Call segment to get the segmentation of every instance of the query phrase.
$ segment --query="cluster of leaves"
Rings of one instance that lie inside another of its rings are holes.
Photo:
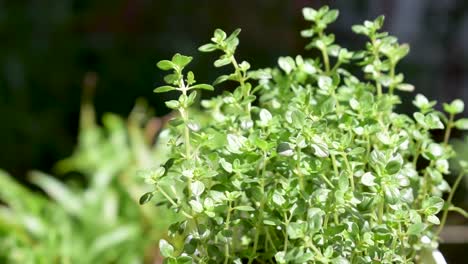
[[[239,29],[228,35],[217,28],[211,42],[198,48],[203,52],[222,51],[222,56],[214,62],[215,67],[232,66],[234,72],[219,77],[214,84],[230,81],[239,84],[235,90],[201,102],[207,119],[192,115],[197,89],[213,90],[211,85],[195,85],[194,73],[182,74],[192,57],[176,54],[171,61],[160,61],[157,66],[163,70],[174,70],[164,79],[169,85],[157,88],[154,92],[179,91],[181,97],[165,104],[181,114],[169,124],[171,153],[169,159],[162,167],[149,171],[147,179],[156,189],[144,195],[143,203],[157,193],[165,198],[161,201],[184,218],[170,227],[171,241],[161,240],[160,247],[167,263],[414,263],[422,249],[437,248],[439,231],[433,229],[445,222],[446,214],[440,221],[437,215],[441,210],[447,211],[451,201],[444,202],[441,195],[451,189],[442,175],[450,173],[448,159],[455,155],[448,141],[452,128],[467,129],[467,119],[455,119],[455,115],[463,112],[464,104],[459,99],[444,105],[445,114],[434,109],[435,103],[419,93],[412,103],[419,109],[411,116],[394,112],[395,105],[401,102],[395,91],[413,91],[413,86],[404,82],[404,75],[396,72],[397,63],[409,52],[408,46],[399,44],[395,38],[382,31],[383,17],[354,26],[353,31],[368,38],[364,51],[350,51],[336,44],[334,35],[325,33],[326,26],[338,18],[338,11],[324,7],[318,10],[303,8],[304,18],[312,24],[300,34],[311,39],[308,48],[320,50],[321,58],[279,57],[278,67],[252,71],[248,62],[238,63],[235,57]],[[436,142],[431,136],[431,130],[445,129],[444,142]],[[350,72],[357,66],[363,73]]]
[[[138,168],[156,163],[161,155],[165,156],[164,149],[147,140],[142,123],[146,123],[148,114],[145,105],[140,103],[136,106],[127,123],[117,116],[110,114],[105,115],[103,121],[104,127],[97,126],[94,121],[94,112],[90,105],[84,105],[82,111],[82,124],[79,136],[79,144],[73,156],[58,163],[57,168],[60,174],[69,173],[68,182],[64,183],[54,177],[38,172],[32,173],[31,181],[50,197],[21,186],[4,172],[0,172],[0,263],[133,263],[152,263],[158,253],[154,245],[165,233],[170,222],[175,220],[175,216],[166,210],[137,206],[138,197],[148,188],[141,178],[135,177]],[[77,173],[84,175],[84,185],[78,180]]]

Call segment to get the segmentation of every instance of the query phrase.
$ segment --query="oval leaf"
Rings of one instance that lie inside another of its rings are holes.
[[[139,202],[140,205],[142,205],[149,202],[153,197],[153,192],[148,192],[146,193],[140,197]]]
[[[176,88],[171,86],[159,86],[161,87],[157,87],[154,91],[156,93],[160,93],[176,90]]]
[[[200,89],[212,91],[214,90],[214,87],[210,85],[206,84],[196,84],[198,85],[191,86],[191,88],[196,89]]]

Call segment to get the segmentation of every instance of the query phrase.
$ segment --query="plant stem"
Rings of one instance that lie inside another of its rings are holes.
[[[331,156],[332,162],[333,170],[335,174],[335,176],[338,176],[339,174],[336,162],[336,159],[334,154],[329,155]]]
[[[392,83],[389,87],[389,94],[392,95],[393,95],[393,93],[395,86],[393,80],[394,82],[395,74],[395,68],[396,66],[394,62],[391,62],[390,69],[390,76]]]
[[[354,177],[353,172],[350,165],[348,160],[347,157],[346,153],[342,153],[342,156],[345,162],[345,164],[347,168],[349,176],[349,178],[351,186],[351,189],[354,193],[355,188],[354,181]]]
[[[320,174],[321,177],[333,190],[335,187],[328,178],[325,178],[327,177],[323,174]]]
[[[382,95],[382,87],[380,83],[377,83],[376,87],[377,85],[377,93],[378,97],[381,97]]]
[[[185,155],[185,159],[190,161],[191,157],[191,153],[190,136],[190,131],[188,126],[189,118],[189,113],[188,109],[184,104],[179,110],[183,119],[184,123],[184,135]],[[186,87],[184,82],[182,78],[180,86],[182,93],[186,98],[187,96],[188,87]],[[193,196],[192,195],[191,187],[192,179],[190,178],[189,177],[187,186],[188,190],[189,197]]]
[[[268,228],[267,227],[265,228],[266,232],[266,239],[269,243],[270,241],[270,244],[276,253],[277,250],[273,242]]]
[[[289,224],[290,219],[288,219],[286,211],[284,214],[285,224],[285,229],[283,233],[284,235],[284,244],[283,246],[285,254],[286,256],[289,240],[287,232]]]
[[[326,49],[320,49],[323,57],[325,68],[327,75],[330,71],[330,66],[329,59]]]
[[[156,185],[156,187],[167,200],[175,207],[179,207],[179,206],[159,185]],[[192,216],[184,211],[185,210],[181,210],[182,214],[188,218],[193,219],[193,216]]]
[[[449,209],[452,203],[452,200],[455,193],[458,187],[458,186],[463,178],[464,174],[465,176],[464,172],[460,172],[456,179],[456,180],[449,194],[448,198],[446,202],[446,205],[444,209],[443,214],[440,225],[436,233],[436,237],[440,237],[439,236],[446,222],[448,214]]]
[[[322,54],[323,60],[325,67],[326,74],[329,74],[330,72],[330,66],[329,57],[328,55],[326,45],[324,48],[320,48],[320,50]],[[320,30],[318,33],[319,38],[322,39],[323,37],[323,30]]]
[[[235,69],[235,72],[238,76],[240,85],[241,85],[243,93],[244,99],[248,97],[250,95],[248,90],[246,89],[245,84],[245,80],[241,70],[234,56],[231,56],[231,62],[233,65]],[[251,118],[251,103],[249,102],[246,106],[246,112],[250,120]]]
[[[249,259],[248,264],[251,264],[255,255],[257,250],[260,233],[261,228],[262,230],[263,222],[263,214],[265,199],[264,188],[265,190],[264,176],[266,168],[266,153],[263,154],[263,158],[262,171],[260,177],[260,182],[261,192],[262,192],[258,217],[259,218],[257,224],[255,234],[254,244],[252,250],[252,254],[250,258]]]
[[[229,201],[229,206],[227,215],[225,225],[225,230],[227,230],[229,229],[231,213],[232,209],[232,201]],[[227,241],[225,244],[225,257],[224,264],[227,264],[229,260],[230,256],[229,249],[229,244]]]
[[[382,195],[381,200],[379,204],[378,213],[378,223],[381,224],[382,224],[383,220],[384,208],[384,195],[383,197]]]
[[[424,200],[425,197],[427,193],[430,189],[430,185],[429,184],[430,180],[428,172],[428,169],[426,168],[423,176],[424,182],[424,183],[422,187],[422,191],[419,197],[420,201]],[[432,166],[434,162],[432,161],[431,161],[428,167],[428,168]]]
[[[296,170],[299,177],[299,180],[300,188],[303,192],[305,190],[304,185],[304,176],[301,171],[300,169],[301,157],[301,150],[298,146],[298,148],[296,148],[297,155],[296,166]]]
[[[444,141],[443,142],[446,147],[450,138],[451,130],[453,126],[454,116],[454,114],[450,114],[449,116],[449,120],[447,124],[447,126],[444,137]]]
[[[413,165],[416,170],[417,168],[417,162],[419,157],[421,153],[420,147],[421,149],[421,143],[418,143],[416,146],[416,153],[413,159]]]
[[[380,62],[379,52],[377,48],[376,47],[376,42],[375,37],[371,37],[371,43],[373,47],[372,51],[375,58],[374,59],[379,61]],[[378,97],[381,97],[382,95],[382,87],[379,81],[378,80],[380,76],[380,72],[377,72],[377,75],[375,79],[376,83],[377,93]]]
[[[337,62],[331,70],[331,72],[335,72],[341,64],[342,62],[341,61],[337,61]]]

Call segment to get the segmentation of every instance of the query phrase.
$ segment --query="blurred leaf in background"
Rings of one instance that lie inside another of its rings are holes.
[[[63,182],[50,175],[36,171],[31,174],[31,182],[40,188],[47,196],[23,187],[4,171],[0,172],[0,214],[0,263],[152,263],[158,256],[157,241],[164,235],[168,225],[174,218],[173,214],[165,209],[152,206],[138,206],[138,199],[146,190],[142,178],[138,178],[138,169],[157,165],[164,161],[165,153],[164,135],[157,145],[152,142],[162,123],[161,119],[150,118],[150,114],[144,101],[139,101],[126,122],[114,114],[105,114],[102,128],[95,123],[94,109],[85,96],[82,108],[78,146],[71,157],[57,163],[57,170],[60,175],[66,175]]]

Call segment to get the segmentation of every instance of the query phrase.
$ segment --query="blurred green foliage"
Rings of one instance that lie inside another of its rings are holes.
[[[82,106],[81,125],[77,147],[73,155],[57,164],[57,172],[68,175],[63,182],[41,172],[31,172],[31,181],[45,193],[32,191],[24,187],[5,172],[0,171],[0,221],[0,263],[45,263],[152,263],[158,254],[157,241],[163,236],[168,225],[175,218],[171,212],[152,206],[139,206],[137,201],[141,193],[145,192],[145,187],[137,172],[138,168],[157,165],[166,156],[163,137],[159,144],[153,144],[152,140],[161,123],[160,119],[148,119],[150,115],[144,103],[139,101],[126,122],[114,114],[106,114],[103,119],[103,128],[95,124],[93,107],[86,103]],[[79,178],[77,172],[83,175]]]

